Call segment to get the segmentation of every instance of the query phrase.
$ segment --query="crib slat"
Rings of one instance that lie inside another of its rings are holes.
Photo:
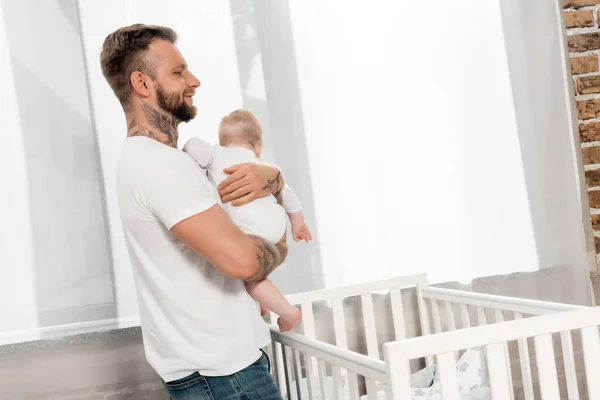
[[[439,333],[442,332],[440,315],[439,310],[439,308],[437,300],[433,299],[431,301],[432,319],[433,317],[434,331],[435,333]]]
[[[312,303],[303,303],[301,304],[303,331],[305,336],[310,339],[316,339],[315,323]],[[309,396],[309,400],[313,400],[313,396],[315,381],[313,372],[318,370],[316,358],[304,354],[303,357],[306,371],[305,372],[307,381]]]
[[[449,331],[455,331],[456,329],[456,325],[454,313],[453,305],[451,302],[445,301],[445,306],[447,317],[449,327]]]
[[[295,382],[296,391],[297,393],[298,399],[302,399],[301,388],[301,369],[299,351],[296,349],[292,349],[292,358]]]
[[[495,309],[494,312],[495,317],[495,321],[496,323],[500,323],[505,321],[503,311],[499,309]]]
[[[442,396],[443,400],[460,400],[460,395],[459,391],[454,352],[437,354],[437,362],[440,373],[440,377]]]
[[[509,371],[508,366],[510,362],[505,351],[506,350],[505,343],[499,343],[486,346],[488,368],[488,372],[490,379],[492,394],[492,398],[497,399],[509,399],[513,397],[512,386],[512,380],[509,376]]]
[[[283,346],[279,343],[277,343],[274,349],[274,373],[276,373],[276,380],[278,383],[282,395],[287,392],[287,382],[285,368],[285,359],[283,353]],[[271,312],[269,314],[270,323],[275,325],[278,317],[275,313]],[[288,399],[290,398],[288,395]]]
[[[507,373],[509,378],[508,382],[510,391],[510,399],[514,399],[514,390],[512,376],[511,366],[510,359],[510,355],[508,349],[508,342],[503,344],[506,360],[509,360],[506,364],[507,369]],[[505,321],[504,315],[503,311],[499,309],[494,309],[495,318],[495,323],[501,323]]]
[[[379,359],[379,354],[374,315],[374,309],[373,304],[372,297],[371,293],[362,293],[361,298],[363,321],[365,333],[365,337],[367,344],[367,354],[371,357]]]
[[[343,306],[343,298],[332,298],[332,307],[334,327],[334,332],[337,346],[347,350],[348,348]],[[347,377],[348,386],[350,394],[355,393],[358,399],[358,383],[357,374],[351,371],[346,371],[344,368],[341,372],[342,377]]]
[[[479,326],[483,326],[487,325],[487,321],[485,311],[486,310],[482,307],[477,307],[477,314],[478,324]]]
[[[448,325],[448,330],[451,331],[455,331],[456,329],[456,325],[453,306],[453,303],[452,303],[448,301],[444,301],[445,307]],[[455,352],[455,358],[458,359],[459,357],[459,352]]]
[[[523,385],[524,396],[525,400],[534,400],[534,391],[533,382],[529,352],[528,343],[526,338],[518,339],[518,347],[520,363]],[[523,314],[514,312],[514,319],[518,320],[523,318]]]
[[[589,327],[581,329],[581,335],[584,360],[588,393],[589,399],[596,399],[600,398],[600,381],[597,375],[600,370],[600,340],[598,334],[598,327]]]
[[[327,399],[328,395],[326,385],[326,366],[325,361],[319,359],[318,362],[318,371],[320,390],[321,395],[321,399]]]
[[[406,339],[406,331],[404,315],[403,310],[403,305],[401,288],[391,288],[390,291],[390,297],[392,313],[395,335],[396,341]]]
[[[289,361],[288,354],[287,346],[283,345],[282,346],[283,364],[285,380],[285,386],[287,394],[287,399],[292,399],[292,393],[290,384],[291,384],[290,374],[291,374]]]
[[[368,356],[379,359],[379,353],[377,340],[372,297],[372,293],[361,293],[361,299],[363,322]],[[376,383],[371,379],[366,379],[366,383],[368,400],[376,400]]]
[[[419,315],[421,327],[421,336],[431,335],[431,331],[429,315],[427,303],[426,299],[423,297],[422,286],[423,285],[417,284],[416,288],[417,292],[417,299],[419,311]],[[429,366],[434,365],[434,360],[432,356],[428,356],[426,359],[426,365]]]
[[[406,359],[391,357],[386,352],[386,362],[388,367],[389,375],[394,378],[390,380],[389,385],[391,386],[393,397],[386,397],[386,399],[401,400],[412,399],[412,394],[410,378],[411,372],[409,361]]]
[[[340,367],[333,365],[332,366],[333,384],[334,394],[333,392],[334,399],[340,399],[344,397],[343,391],[341,375],[341,371]]]
[[[279,362],[277,354],[278,354],[277,349],[278,343],[274,341],[271,341],[270,347],[271,349],[270,353],[270,357],[272,362],[272,374],[274,378],[276,386],[281,390],[282,386],[282,384],[280,381],[279,370],[278,372],[279,367],[278,366]]]
[[[573,346],[572,339],[570,330],[560,333],[565,372],[565,377],[567,386],[568,398],[570,400],[579,400],[579,395],[576,369]]]
[[[466,329],[471,327],[470,318],[468,307],[466,304],[461,304],[460,307],[461,312],[462,328]]]
[[[560,395],[552,338],[551,334],[546,334],[534,337],[535,349],[541,396],[544,400],[560,400]]]
[[[316,339],[315,323],[312,303],[304,303],[300,305],[302,313],[302,321],[304,336],[305,336],[311,339]]]
[[[390,384],[387,384],[384,388],[385,399],[391,399],[393,398],[392,391]]]

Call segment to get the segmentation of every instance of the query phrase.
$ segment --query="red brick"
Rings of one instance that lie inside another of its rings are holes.
[[[600,122],[594,122],[586,124],[579,124],[580,142],[586,143],[600,141]]]
[[[600,99],[589,99],[591,100],[578,101],[577,103],[578,111],[578,115],[579,119],[584,120],[589,119],[596,118],[600,117]]]
[[[600,49],[600,33],[598,32],[591,33],[572,35],[568,37],[568,46],[569,52],[583,52],[587,51]]]
[[[591,10],[579,10],[581,11],[565,12],[565,23],[567,28],[574,28],[591,27],[595,25],[594,16],[594,12]]]
[[[595,191],[590,191],[588,192],[588,196],[589,204],[590,208],[600,208],[600,190],[593,190]]]
[[[580,94],[593,94],[600,93],[600,76],[591,76],[587,77],[582,77],[577,79],[577,89]]]
[[[600,4],[600,0],[562,0],[564,8],[579,7],[595,5]]]
[[[571,70],[574,75],[587,73],[598,72],[599,70],[599,66],[598,57],[594,55],[590,56],[574,57],[570,59]]]
[[[591,220],[593,229],[596,231],[599,231],[600,229],[600,215],[596,214],[593,214]]]
[[[585,172],[586,182],[588,187],[595,187],[600,186],[600,169],[595,169],[597,170],[589,170]]]
[[[586,147],[582,149],[583,163],[587,165],[592,164],[600,164],[600,147]]]

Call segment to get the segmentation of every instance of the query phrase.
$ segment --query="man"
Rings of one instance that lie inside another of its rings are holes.
[[[270,340],[267,327],[258,314],[256,305],[245,290],[243,281],[261,281],[283,261],[287,253],[285,235],[277,246],[244,234],[232,223],[219,204],[219,197],[203,171],[188,155],[177,149],[178,124],[194,118],[193,96],[200,83],[190,71],[176,45],[177,35],[170,28],[137,24],[114,31],[105,40],[100,58],[103,74],[123,107],[127,120],[128,130],[117,171],[117,191],[125,237],[134,272],[146,358],[163,380],[172,399],[282,399],[269,372],[269,360],[261,350]],[[279,170],[265,166],[242,164],[227,170],[232,175],[218,187],[223,202],[234,200],[234,205],[240,205],[281,190],[284,182]]]

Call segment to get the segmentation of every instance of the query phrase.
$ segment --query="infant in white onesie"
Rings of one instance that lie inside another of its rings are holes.
[[[254,115],[247,110],[236,110],[223,118],[219,127],[219,145],[212,145],[197,138],[190,139],[184,146],[183,150],[191,156],[207,172],[209,180],[216,186],[228,177],[224,170],[238,164],[247,163],[261,163],[260,158],[262,151],[262,128]],[[245,233],[260,237],[274,244],[278,243],[285,234],[287,228],[286,213],[292,225],[292,234],[295,241],[304,240],[308,242],[312,240],[311,233],[305,222],[300,202],[290,187],[286,183],[278,194],[256,199],[242,206],[233,206],[230,202],[222,205],[233,222]],[[246,282],[246,289],[254,299],[260,303],[262,309],[267,308],[280,316],[278,323],[281,331],[291,330],[300,319],[300,310],[290,304],[270,280],[266,279],[257,283]]]

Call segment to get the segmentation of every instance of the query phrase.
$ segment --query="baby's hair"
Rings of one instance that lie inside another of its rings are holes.
[[[221,146],[237,145],[249,145],[255,148],[262,144],[262,129],[257,119],[254,114],[246,110],[238,109],[223,117],[219,126],[219,142]]]

